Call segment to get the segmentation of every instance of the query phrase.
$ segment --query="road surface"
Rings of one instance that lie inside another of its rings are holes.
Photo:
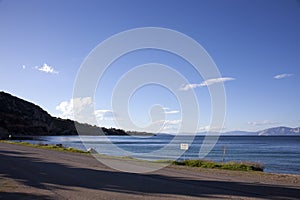
[[[82,154],[42,149],[4,143],[0,143],[0,199],[115,199],[214,199],[218,198],[231,199],[300,199],[300,176],[294,175],[274,175],[265,173],[237,172],[222,170],[207,170],[172,166],[164,168],[155,172],[144,174],[139,174],[116,171],[105,166],[91,156]]]

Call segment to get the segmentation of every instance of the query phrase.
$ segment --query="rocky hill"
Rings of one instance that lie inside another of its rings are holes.
[[[223,133],[221,134],[224,136],[300,136],[300,127],[294,128],[286,127],[280,126],[282,127],[274,127],[254,132],[244,131],[231,131]]]
[[[271,128],[263,130],[258,132],[258,135],[266,136],[268,135],[270,136],[275,135],[273,136],[278,135],[295,136],[298,135],[299,137],[300,133],[300,127],[295,128],[283,127],[273,127],[275,128]]]
[[[40,107],[34,104],[16,97],[4,92],[0,92],[0,138],[6,138],[10,135],[32,135],[36,136],[53,135],[76,135],[77,133],[75,126],[75,122],[79,126],[80,130],[83,130],[86,135],[97,135],[101,134],[110,135],[128,135],[124,130],[111,128],[110,129],[104,128],[100,128],[96,126],[92,126],[87,124],[82,124],[71,120],[67,120],[53,117],[45,111]],[[134,133],[130,132],[130,134],[137,134],[139,133]]]
[[[275,127],[257,131],[249,132],[251,131],[232,131],[221,133],[222,136],[300,136],[300,127],[295,128],[285,127],[281,126],[283,127]],[[201,135],[205,135],[207,133],[205,132],[202,132],[197,134]]]

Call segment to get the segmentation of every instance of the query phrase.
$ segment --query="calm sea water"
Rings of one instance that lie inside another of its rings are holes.
[[[159,136],[145,137],[119,136],[80,136],[50,136],[40,137],[35,140],[27,142],[36,143],[61,144],[67,147],[72,147],[85,150],[89,148],[95,148],[99,153],[116,156],[129,156],[141,159],[153,160],[166,159],[178,160],[179,159],[195,159],[199,158],[199,152],[200,148],[213,147],[211,151],[206,155],[204,159],[217,161],[221,161],[224,154],[225,161],[247,161],[263,163],[265,166],[265,171],[268,172],[295,174],[300,174],[300,137],[292,136],[221,136],[214,146],[210,141],[204,143],[204,136],[199,136],[195,137],[189,136],[184,136],[176,137],[168,135],[157,135]],[[180,144],[191,142],[187,151],[180,150]],[[224,153],[224,148],[226,148],[225,156]]]

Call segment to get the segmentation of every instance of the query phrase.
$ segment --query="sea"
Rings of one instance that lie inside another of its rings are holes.
[[[232,161],[253,162],[263,164],[265,167],[264,171],[267,172],[287,174],[300,174],[300,136],[225,136],[215,137],[176,135],[159,134],[155,136],[46,136],[38,137],[33,140],[24,140],[24,141],[37,144],[61,144],[66,147],[71,147],[85,150],[92,148],[101,154],[113,156],[129,156],[135,158],[149,160],[174,160],[197,159],[201,159],[224,162]]]

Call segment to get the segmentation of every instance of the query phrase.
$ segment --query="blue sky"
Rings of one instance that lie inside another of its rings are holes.
[[[129,29],[145,27],[161,27],[176,30],[194,39],[205,48],[216,64],[222,76],[229,79],[224,82],[227,99],[227,110],[225,130],[258,130],[274,126],[300,126],[300,105],[300,2],[295,0],[269,0],[184,1],[158,0],[98,1],[64,0],[41,1],[1,0],[0,8],[0,89],[40,105],[52,115],[64,117],[70,117],[72,113],[70,103],[73,96],[73,86],[81,64],[90,51],[101,42],[113,35]],[[155,62],[169,65],[186,77],[190,83],[198,86],[193,89],[197,96],[200,110],[199,132],[209,126],[211,114],[210,96],[202,78],[196,75],[191,66],[183,60],[169,53],[156,50],[144,50],[130,53],[113,63],[101,81],[106,84],[95,92],[95,109],[97,110],[100,126],[115,126],[111,116],[118,116],[111,107],[111,97],[113,89],[122,75],[138,65]],[[181,119],[180,103],[170,91],[156,85],[148,85],[137,90],[130,99],[128,108],[132,121],[139,126],[146,126],[150,124],[149,111],[153,105],[160,105],[166,112],[165,132],[171,132],[177,129]]]

